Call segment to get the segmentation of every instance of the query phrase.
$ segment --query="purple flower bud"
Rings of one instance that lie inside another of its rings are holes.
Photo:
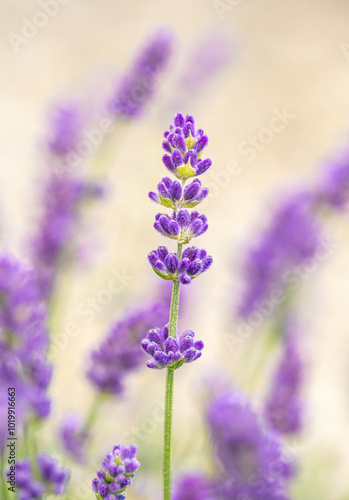
[[[211,159],[206,159],[199,162],[197,167],[196,174],[199,175],[203,174],[212,164],[212,163]]]
[[[196,341],[194,344],[194,348],[200,351],[201,350],[204,348],[204,343],[201,341]]]
[[[185,362],[189,363],[190,362],[194,360],[196,356],[197,352],[195,348],[193,347],[192,347],[188,349],[184,352],[184,358]]]
[[[179,232],[180,234],[180,229],[179,224],[175,221],[171,221],[168,226],[168,230],[169,234],[173,235],[174,236],[178,236]]]
[[[192,167],[196,167],[195,166],[197,162],[197,152],[193,150],[189,150],[186,154],[183,160],[184,164],[187,164],[189,160]]]
[[[213,258],[210,256],[209,256],[205,258],[203,262],[203,269],[202,267],[203,272],[208,270],[212,264],[213,262]]]
[[[187,200],[191,200],[195,198],[199,192],[201,188],[201,183],[199,179],[195,179],[192,183],[185,187],[184,192],[184,199]]]
[[[186,273],[182,273],[179,277],[179,279],[180,283],[184,285],[192,283],[191,282],[191,278]]]
[[[165,261],[165,265],[168,270],[171,274],[175,274],[178,266],[178,260],[176,255],[174,254],[170,254],[166,257]]]
[[[197,260],[193,261],[187,270],[187,273],[192,276],[197,276],[195,275],[199,274],[202,269],[202,263],[200,259],[195,259]]]
[[[198,154],[206,147],[208,143],[208,139],[207,136],[203,136],[198,139],[193,147],[197,152]]]
[[[174,146],[183,152],[185,152],[187,148],[186,143],[183,137],[179,135],[175,135],[173,139],[173,142]]]
[[[177,213],[177,221],[181,228],[183,228],[189,225],[190,221],[190,214],[187,210],[183,209]]]
[[[163,141],[162,146],[165,151],[169,153],[173,152],[172,151],[170,144],[168,140],[164,140],[166,141]]]
[[[149,344],[149,341],[154,342],[159,345],[161,345],[161,338],[160,334],[161,330],[159,328],[155,328],[155,329],[150,330],[147,335],[147,339],[143,339],[143,342],[148,342]],[[142,346],[143,348],[143,343]]]
[[[169,252],[167,248],[163,246],[159,246],[157,250],[158,257],[163,261],[164,261]]]
[[[169,189],[169,191],[170,197],[176,201],[179,201],[182,195],[182,188],[179,182],[178,181],[174,181]]]
[[[183,115],[181,113],[177,113],[174,119],[174,123],[176,127],[183,127],[185,122],[184,119]]]
[[[178,349],[178,344],[176,340],[172,337],[168,337],[165,342],[164,345],[165,352],[168,354],[171,351],[176,352]]]
[[[181,274],[182,273],[186,271],[190,265],[190,260],[187,258],[185,258],[179,263],[178,270]]]
[[[164,155],[162,158],[162,160],[167,169],[172,172],[174,171],[176,167],[173,164],[170,156],[168,155]]]
[[[171,155],[171,159],[172,165],[176,168],[181,165],[183,164],[182,154],[177,150],[174,150]]]
[[[155,202],[159,203],[159,197],[157,193],[153,192],[149,192],[148,195],[151,200]]]
[[[160,351],[156,351],[154,354],[150,353],[148,354],[152,354],[155,361],[159,364],[163,366],[166,366],[168,363],[168,357],[164,352]]]
[[[180,339],[179,346],[181,352],[183,352],[192,347],[193,347],[194,343],[193,338],[191,335],[187,335],[184,333],[181,337]]]

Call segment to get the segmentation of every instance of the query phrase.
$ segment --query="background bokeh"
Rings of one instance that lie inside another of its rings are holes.
[[[147,263],[146,254],[164,241],[151,227],[157,209],[146,196],[163,175],[161,136],[172,120],[176,101],[187,107],[178,111],[193,113],[210,140],[208,152],[214,163],[204,182],[212,191],[205,208],[211,226],[199,243],[215,258],[213,268],[185,291],[181,328],[193,328],[206,345],[203,359],[176,374],[175,400],[175,469],[209,468],[209,459],[205,454],[203,411],[206,385],[212,384],[212,377],[229,377],[250,394],[258,407],[260,393],[274,359],[271,353],[260,370],[257,353],[264,347],[258,331],[238,349],[228,350],[225,336],[234,331],[234,307],[237,301],[244,251],[269,216],[270,209],[278,194],[296,182],[310,182],[319,165],[346,139],[349,123],[349,4],[345,0],[267,1],[248,0],[217,2],[213,0],[117,1],[70,0],[30,39],[14,50],[9,33],[20,34],[25,18],[31,20],[41,5],[33,0],[1,0],[1,26],[0,49],[3,70],[0,85],[1,127],[0,212],[0,245],[25,259],[28,234],[39,210],[38,195],[45,166],[41,149],[50,103],[61,96],[95,96],[100,100],[115,76],[123,72],[148,36],[161,25],[173,30],[177,36],[173,59],[163,78],[163,84],[144,116],[129,127],[109,168],[107,199],[86,211],[84,237],[91,254],[88,263],[76,267],[71,273],[57,327],[56,367],[51,393],[54,398],[52,423],[42,434],[42,444],[51,446],[57,423],[67,409],[87,409],[92,394],[84,375],[87,356],[111,323],[127,309],[140,304],[155,291],[159,281]],[[347,305],[349,294],[348,215],[342,214],[328,221],[328,230],[336,244],[333,252],[307,280],[303,296],[304,346],[308,369],[306,392],[307,426],[303,437],[292,443],[301,465],[294,492],[294,499],[341,500],[349,497],[348,470],[349,360]],[[130,377],[126,397],[104,407],[95,437],[95,462],[88,473],[76,471],[87,485],[103,454],[127,432],[137,441],[129,424],[134,419],[135,425],[152,415],[163,399],[164,375],[145,369]],[[212,31],[223,33],[232,54],[226,66],[213,78],[184,100],[172,77],[185,65],[187,55],[200,36]],[[129,499],[156,489],[154,471],[161,468],[161,422],[154,432],[142,435],[139,445],[144,471],[152,471],[147,487],[143,478],[142,491],[130,490]],[[90,297],[96,297],[115,271],[129,276],[126,286],[87,324],[77,309]],[[267,126],[274,114],[286,109],[292,118],[250,162],[240,145]],[[79,324],[79,335],[67,339],[66,330],[69,320]],[[241,166],[238,175],[227,175],[227,166],[235,161]],[[92,496],[81,486],[79,500]]]

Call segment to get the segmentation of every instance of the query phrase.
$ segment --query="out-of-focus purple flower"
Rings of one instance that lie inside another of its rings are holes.
[[[189,474],[184,476],[177,480],[175,484],[173,496],[173,500],[213,500],[213,494],[211,481],[203,475],[199,473],[194,474]]]
[[[217,497],[223,500],[230,500],[234,498],[248,498],[262,500],[287,500],[287,494],[288,482],[293,473],[293,468],[290,461],[283,452],[281,442],[276,434],[261,428],[256,415],[251,408],[247,399],[241,394],[227,390],[223,390],[213,397],[208,409],[208,421],[216,454],[221,467],[217,480],[215,490]]]
[[[163,235],[176,240],[181,244],[188,244],[193,237],[201,236],[208,228],[207,219],[206,215],[201,215],[196,211],[190,212],[185,209],[181,209],[177,213],[174,211],[171,217],[166,214],[157,214],[155,218],[154,228]]]
[[[274,300],[272,292],[282,293],[298,284],[299,278],[295,279],[294,273],[295,269],[314,257],[319,247],[321,231],[321,226],[315,212],[315,203],[314,196],[306,191],[297,192],[283,200],[274,213],[267,227],[255,240],[247,254],[243,267],[244,271],[244,288],[238,308],[239,316],[246,319],[263,304],[263,301]]]
[[[121,394],[124,389],[124,380],[126,375],[140,366],[143,360],[143,354],[139,346],[141,340],[149,329],[156,325],[160,325],[168,321],[168,314],[169,306],[162,301],[156,301],[148,306],[130,313],[112,326],[108,334],[97,350],[95,350],[91,353],[90,366],[87,375],[91,383],[100,391],[109,394]]]
[[[50,169],[42,183],[41,212],[36,229],[31,238],[31,251],[33,266],[35,268],[44,298],[49,299],[54,287],[56,277],[63,264],[70,259],[80,211],[82,202],[92,198],[100,197],[104,194],[99,185],[82,180],[82,174],[70,169],[69,156],[77,145],[77,141],[82,130],[82,121],[76,105],[66,105],[56,106],[49,128],[47,143],[51,156],[47,159]],[[61,171],[56,171],[58,165]]]
[[[178,92],[184,93],[188,100],[196,96],[204,86],[207,86],[212,79],[223,70],[227,68],[236,58],[237,52],[237,45],[236,38],[231,36],[231,31],[225,32],[220,29],[204,33],[193,47],[188,56],[186,65],[179,80],[179,85]]]
[[[14,387],[16,392],[16,417],[18,424],[21,420],[33,417],[46,418],[50,410],[50,401],[47,394],[47,390],[51,377],[51,366],[47,363],[46,356],[48,341],[48,333],[46,325],[46,310],[43,304],[34,273],[13,257],[8,255],[2,255],[0,259],[0,385],[7,387]]]
[[[137,451],[137,446],[134,444],[129,446],[115,445],[112,452],[108,453],[102,463],[102,467],[97,473],[97,477],[92,482],[92,489],[95,494],[97,499],[116,500],[123,500],[126,498],[125,489],[132,484],[131,480],[134,476],[135,471],[140,467],[140,463],[136,457]]]
[[[66,415],[62,422],[59,432],[60,441],[65,451],[78,462],[81,463],[85,462],[86,458],[86,447],[88,436],[83,419],[77,413],[71,413]]]
[[[65,157],[73,150],[80,139],[84,123],[79,107],[76,102],[65,102],[53,108],[50,118],[50,126],[47,139],[47,146],[50,153],[59,157]]]
[[[291,318],[285,318],[283,352],[276,371],[274,375],[270,391],[267,397],[265,409],[265,416],[270,426],[280,433],[288,434],[298,432],[301,430],[303,422],[302,406],[301,401],[301,392],[303,380],[303,373],[304,369],[298,342],[298,338],[295,332],[295,327]]]
[[[153,36],[141,52],[130,69],[121,80],[117,88],[114,96],[110,102],[110,110],[117,118],[130,119],[137,117],[143,112],[144,108],[153,96],[168,62],[172,51],[173,39],[172,33],[166,30],[161,30]]]
[[[148,368],[158,369],[167,368],[176,369],[180,367],[185,363],[190,363],[201,357],[204,345],[202,341],[194,341],[195,333],[191,330],[187,330],[178,338],[169,337],[168,325],[163,328],[156,328],[152,329],[148,332],[146,337],[142,340],[141,345],[144,351],[154,359],[147,361]]]
[[[156,250],[152,251],[148,256],[148,259],[155,273],[159,275],[162,278],[168,280],[178,280],[183,284],[189,284],[191,280],[197,277],[204,272],[209,269],[213,261],[212,257],[207,255],[207,251],[192,247],[186,248],[183,252],[180,263],[175,253],[170,253],[166,247],[161,246]]]
[[[42,453],[37,456],[37,470],[40,476],[41,477],[36,477],[31,467],[29,460],[20,460],[16,462],[16,483],[19,493],[19,500],[40,500],[44,494],[50,494],[60,495],[65,493],[66,487],[70,476],[68,469],[61,467],[56,459],[48,454]]]
[[[327,161],[321,171],[315,190],[315,195],[320,206],[330,207],[331,209],[340,210],[347,209],[349,197],[349,149],[347,147],[342,149],[332,158]]]
[[[195,179],[182,190],[180,182],[176,180],[172,181],[169,177],[164,177],[157,187],[159,193],[149,192],[149,198],[153,201],[158,203],[168,208],[177,209],[180,201],[181,208],[192,208],[198,205],[202,200],[206,198],[209,192],[208,188],[202,188],[200,179]],[[182,191],[183,193],[183,199],[182,196]]]
[[[195,121],[193,116],[188,115],[184,118],[183,114],[177,113],[174,119],[174,123],[170,125],[170,129],[164,133],[165,140],[162,145],[164,150],[168,153],[163,156],[163,162],[167,169],[176,176],[179,180],[186,180],[191,177],[203,174],[212,164],[211,159],[201,159],[203,149],[208,145],[208,138],[202,129],[195,130]]]

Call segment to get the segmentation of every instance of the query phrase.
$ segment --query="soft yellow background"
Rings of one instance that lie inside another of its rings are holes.
[[[192,327],[207,345],[202,360],[176,373],[175,468],[184,470],[188,466],[209,468],[209,460],[203,457],[205,442],[196,426],[202,426],[201,413],[208,376],[222,370],[250,392],[258,405],[258,391],[252,381],[257,377],[261,387],[274,358],[271,354],[260,373],[254,360],[262,341],[255,336],[234,353],[226,349],[226,332],[234,332],[233,306],[238,292],[239,269],[245,246],[268,217],[268,207],[280,191],[298,179],[310,180],[319,164],[346,138],[349,122],[349,3],[344,0],[276,0],[232,2],[220,17],[214,0],[111,1],[71,0],[16,54],[7,36],[11,31],[20,34],[25,18],[31,19],[40,8],[39,2],[28,0],[2,0],[0,48],[1,66],[0,99],[1,112],[0,189],[1,247],[8,247],[25,258],[24,244],[38,208],[40,177],[45,168],[39,143],[45,132],[45,115],[52,96],[76,95],[93,90],[102,93],[111,76],[124,70],[144,39],[161,24],[177,31],[178,65],[202,31],[215,28],[233,34],[240,50],[236,62],[182,112],[192,112],[211,140],[207,151],[213,160],[212,172],[201,178],[215,187],[205,209],[211,229],[197,243],[214,255],[214,267],[187,291],[189,303],[181,328]],[[158,281],[146,262],[146,253],[165,241],[151,228],[157,209],[146,196],[165,173],[161,160],[161,137],[172,118],[165,91],[172,88],[166,76],[161,98],[143,119],[130,128],[112,168],[109,184],[114,196],[88,214],[87,232],[96,245],[96,256],[90,269],[75,269],[60,318],[59,333],[66,331],[68,321],[77,321],[82,332],[58,352],[56,374],[51,388],[55,401],[53,420],[58,421],[66,408],[86,409],[92,396],[88,384],[82,380],[87,354],[106,330],[110,321],[154,291]],[[304,438],[293,444],[303,466],[293,498],[312,500],[343,500],[349,498],[348,466],[349,376],[348,314],[349,276],[347,214],[329,220],[329,231],[338,247],[310,278],[304,292],[304,350],[310,366],[307,389],[308,423]],[[90,472],[76,472],[87,484],[102,455],[130,428],[130,422],[148,418],[162,399],[164,375],[144,370],[130,379],[129,395],[123,403],[112,403],[103,410],[96,442],[96,464],[90,464]],[[113,270],[124,270],[134,278],[88,326],[76,312],[78,305],[104,288]],[[239,144],[268,125],[275,109],[285,108],[296,117],[250,163],[238,151]],[[161,466],[161,422],[154,432],[139,444],[145,472]],[[237,161],[242,169],[225,187],[218,187],[213,174],[225,170],[230,161]],[[43,434],[43,448],[53,440],[46,430]],[[92,498],[87,489],[75,498]],[[129,494],[130,500],[137,494],[137,485]],[[153,477],[148,486],[150,492],[154,490]],[[194,434],[197,443],[189,443]]]

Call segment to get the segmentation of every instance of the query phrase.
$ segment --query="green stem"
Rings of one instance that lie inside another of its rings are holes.
[[[8,497],[7,482],[5,475],[6,470],[5,467],[5,462],[6,464],[5,458],[5,454],[4,450],[0,450],[0,472],[1,476],[0,481],[3,487],[2,489],[3,489],[4,500],[6,500]]]
[[[172,419],[173,397],[174,375],[174,370],[168,368],[167,371],[165,401],[165,413],[164,436],[164,452],[163,475],[163,500],[171,500],[171,459],[172,437]],[[169,336],[176,337],[178,318],[180,287],[179,280],[173,282],[169,323]],[[177,256],[180,261],[182,252],[182,244],[178,244],[177,252]]]
[[[106,397],[104,394],[98,392],[95,396],[88,412],[84,427],[84,432],[88,435],[93,425],[96,421],[98,417],[101,406]]]

